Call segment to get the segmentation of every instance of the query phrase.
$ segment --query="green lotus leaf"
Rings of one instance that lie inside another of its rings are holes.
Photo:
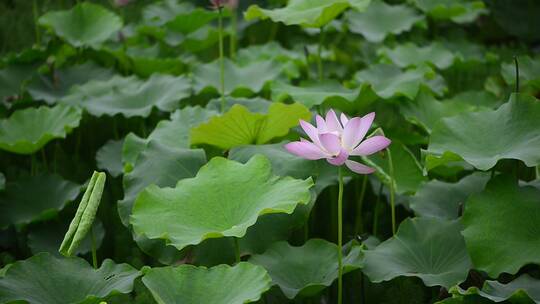
[[[230,237],[243,237],[248,227],[252,226],[260,215],[274,213],[292,213],[297,205],[309,203],[311,196],[309,189],[313,184],[311,179],[301,180],[271,176],[271,164],[267,158],[261,155],[256,155],[245,165],[219,157],[214,158],[200,169],[196,177],[180,180],[174,188],[160,188],[154,185],[148,187],[140,193],[134,205],[131,223],[136,233],[144,235],[151,239],[163,239],[180,250],[189,245],[198,244],[207,238]]]
[[[19,154],[32,154],[40,149],[50,141],[56,138],[65,138],[68,133],[79,125],[81,118],[81,111],[74,108],[62,105],[58,105],[50,108],[44,106],[37,108],[30,108],[17,111],[8,118],[0,120],[0,149]]]
[[[53,304],[60,303],[99,303],[99,300],[111,295],[120,293],[127,294],[133,289],[133,282],[141,274],[128,264],[116,264],[111,260],[105,260],[99,269],[93,269],[83,258],[58,258],[46,253],[41,253],[26,260],[14,263],[8,270],[4,277],[0,278],[0,303],[10,303],[22,301],[33,303]]]
[[[122,25],[122,20],[115,14],[99,5],[88,3],[79,3],[69,10],[57,11],[51,11],[40,17],[38,21],[40,25],[51,29],[56,35],[65,40],[72,45],[76,47],[90,46],[91,47],[98,47],[115,33],[121,29]]]
[[[422,172],[420,164],[412,152],[403,144],[394,142],[389,147],[391,153],[394,172],[394,188],[397,194],[415,193],[420,186],[426,179]],[[369,165],[377,169],[375,174],[387,185],[390,185],[391,181],[390,168],[388,162],[388,155],[376,154],[369,157],[363,157],[363,160]]]
[[[246,20],[263,19],[270,19],[274,22],[281,22],[287,25],[300,25],[304,27],[312,27],[319,28],[324,26],[334,19],[350,6],[350,0],[336,0],[332,1],[320,0],[290,0],[286,7],[274,9],[263,9],[256,5],[251,5],[244,15]],[[367,4],[370,2],[365,0],[363,1],[358,1],[358,8],[361,8],[362,4]]]
[[[96,163],[98,168],[107,171],[111,176],[116,177],[120,176],[123,172],[122,159],[122,150],[124,142],[123,140],[110,140],[98,150],[96,154]]]
[[[400,67],[419,66],[425,63],[429,63],[432,64],[439,69],[445,69],[449,67],[453,64],[455,58],[452,52],[444,47],[441,43],[435,42],[425,46],[418,46],[413,43],[408,42],[397,46],[392,49],[384,47],[379,50],[379,55],[386,57],[393,63]]]
[[[284,48],[278,42],[272,41],[268,43],[260,45],[254,45],[238,50],[235,60],[241,66],[246,66],[251,64],[254,62],[259,62],[270,61],[279,62],[286,75],[290,78],[296,78],[300,77],[300,67],[305,67],[306,63],[304,58],[301,53]]]
[[[427,217],[421,218],[407,219],[401,223],[395,236],[378,245],[375,249],[364,251],[365,255],[363,272],[374,282],[386,281],[399,276],[411,276],[420,278],[428,286],[435,286],[439,285],[448,288],[465,280],[472,265],[465,246],[465,242],[460,233],[462,228],[459,221],[449,221],[441,219]]]
[[[430,16],[436,19],[449,19],[457,23],[466,23],[473,22],[480,15],[487,13],[485,5],[482,1],[456,0],[414,0],[415,5]]]
[[[495,302],[503,302],[507,300],[511,303],[536,303],[536,304],[540,303],[540,281],[526,274],[524,274],[507,284],[503,284],[497,281],[493,281],[489,280],[485,281],[481,290],[475,287],[472,287],[465,291],[458,287],[459,292],[464,295],[473,295],[477,294],[485,298]]]
[[[0,207],[4,211],[0,213],[0,227],[5,227],[11,224],[22,225],[52,217],[68,203],[76,199],[81,189],[79,185],[63,179],[59,175],[48,174],[21,178],[16,181],[7,182],[5,191],[0,192]]]
[[[29,227],[28,239],[27,244],[33,254],[37,254],[42,252],[46,252],[55,255],[60,256],[58,250],[59,249],[65,234],[69,226],[70,223],[54,220],[34,224]],[[93,224],[92,229],[97,250],[102,244],[105,234],[105,230],[102,223],[99,219],[96,219]],[[91,252],[91,235],[87,234],[73,254],[78,255]]]
[[[423,185],[410,200],[410,206],[417,216],[429,216],[447,219],[454,219],[458,218],[460,209],[470,195],[481,192],[489,179],[489,175],[485,173],[474,173],[463,178],[459,181],[455,183],[449,183],[436,180],[432,180]]]
[[[360,93],[358,89],[354,90],[343,87],[338,81],[332,80],[328,80],[320,82],[310,82],[302,83],[299,87],[281,82],[274,82],[271,87],[272,93],[272,100],[279,102],[285,101],[289,96],[294,101],[302,104],[309,108],[321,104],[326,101],[335,100],[348,102],[352,102],[357,99]]]
[[[151,292],[158,304],[193,304],[197,303],[218,304],[241,304],[254,302],[260,299],[262,294],[271,288],[271,280],[264,268],[245,262],[241,262],[234,266],[220,265],[210,268],[187,265],[172,267],[153,268],[146,271],[142,281]]]
[[[102,197],[106,179],[106,174],[102,172],[98,172],[94,171],[80,203],[61,244],[59,250],[60,253],[66,256],[71,256],[75,253],[77,248],[91,229]]]
[[[197,8],[190,11],[180,13],[175,16],[172,20],[168,21],[165,25],[168,29],[186,35],[190,33],[194,32],[205,25],[218,18],[219,14],[217,11],[213,11],[207,10],[201,8]],[[225,10],[223,13],[225,14],[229,10]]]
[[[141,138],[132,133],[128,134],[125,139],[122,154],[122,161],[126,164],[133,165],[139,154],[147,146],[150,141],[154,141],[171,148],[184,149],[189,149],[191,140],[189,130],[194,127],[209,120],[213,116],[220,112],[199,107],[186,107],[182,109],[175,111],[171,116],[170,120],[164,120],[159,122],[155,128],[146,139]]]
[[[382,64],[375,65],[371,65],[368,69],[360,71],[355,74],[355,79],[362,83],[369,84],[377,95],[385,99],[400,96],[404,96],[410,99],[414,99],[417,95],[421,87],[425,87],[430,90],[439,95],[447,89],[441,76],[436,74],[430,69],[426,67],[420,67],[415,69],[411,69],[403,71],[397,66]]]
[[[172,147],[163,144],[159,141],[152,140],[148,144],[146,148],[141,152],[133,166],[133,170],[124,175],[123,181],[124,191],[124,199],[118,202],[118,209],[121,220],[127,227],[129,216],[131,213],[133,204],[138,194],[145,188],[151,184],[162,187],[168,187],[173,186],[180,180],[186,178],[194,177],[200,167],[206,163],[206,158],[204,150],[199,149],[195,150]]]
[[[535,166],[540,164],[540,156],[538,152],[540,148],[540,134],[534,126],[540,117],[540,104],[537,99],[531,96],[513,94],[509,101],[501,106],[497,110],[472,113],[465,113],[452,117],[444,119],[435,127],[431,135],[429,146],[427,151],[426,166],[428,170],[452,160],[461,158],[480,170],[487,170],[493,167],[500,159],[520,159],[528,166]]]
[[[53,104],[58,100],[68,94],[70,88],[76,85],[81,85],[91,80],[105,80],[110,78],[113,76],[113,72],[109,69],[98,66],[90,62],[55,70],[52,75],[36,75],[28,85],[27,89],[34,100],[44,100],[49,104]]]
[[[540,58],[532,58],[528,56],[523,56],[518,58],[519,64],[519,68],[520,86],[526,91],[531,91],[534,93],[540,91]],[[510,62],[501,64],[501,73],[504,79],[507,84],[515,86],[516,78],[516,71],[514,62]]]
[[[1,69],[0,70],[0,102],[9,97],[17,96],[22,93],[22,88],[23,84],[35,74],[35,70],[36,66],[32,64],[20,64],[16,65],[10,65]]]
[[[248,109],[250,112],[257,113],[267,113],[269,108],[272,104],[272,102],[268,100],[259,97],[251,98],[239,98],[225,97],[225,111],[229,111],[235,104],[241,105]],[[205,109],[213,110],[217,115],[221,110],[221,98],[216,98],[209,101]]]
[[[283,68],[279,63],[271,61],[257,62],[253,62],[248,65],[241,66],[228,59],[224,59],[224,63],[225,75],[224,73],[225,90],[225,94],[230,95],[237,95],[257,93],[262,90],[265,84],[277,79],[282,74]],[[196,66],[193,71],[195,82],[195,91],[199,92],[208,90],[218,92],[220,85],[220,68],[219,59],[210,63]]]
[[[530,186],[519,187],[516,180],[509,176],[497,176],[489,182],[483,192],[470,196],[466,203],[462,221],[465,228],[462,233],[465,238],[467,248],[475,267],[486,272],[492,277],[496,278],[503,271],[514,275],[523,266],[529,263],[540,264],[540,236],[536,231],[537,223],[540,219],[540,190]]]
[[[471,295],[473,296],[453,296],[455,297],[445,299],[441,301],[436,302],[435,304],[492,304],[493,302],[489,300],[476,295]]]
[[[62,103],[83,107],[86,111],[95,116],[100,116],[105,115],[112,116],[120,114],[126,117],[131,117],[138,116],[147,117],[151,112],[154,107],[162,111],[169,112],[178,108],[180,100],[191,95],[191,81],[187,78],[183,76],[176,77],[168,75],[155,74],[145,81],[141,80],[133,76],[129,77],[114,76],[113,78],[104,81],[94,80],[82,85],[74,87],[66,97],[61,100]]]
[[[508,2],[504,0],[484,0],[489,9],[490,15],[504,31],[512,35],[528,41],[535,41],[540,39],[540,33],[534,29],[540,28],[540,20],[534,17],[540,15],[540,3],[533,0],[524,0]],[[516,22],[517,19],[521,22]]]
[[[412,8],[406,5],[387,5],[384,1],[376,0],[372,0],[366,11],[361,13],[353,11],[347,12],[345,17],[348,23],[349,29],[351,32],[363,35],[368,41],[375,42],[382,42],[388,35],[392,34],[397,35],[410,30],[414,25],[423,21],[424,17],[420,15]]]
[[[338,276],[338,249],[337,245],[321,239],[310,239],[303,245],[299,247],[290,246],[287,242],[281,242],[275,243],[262,254],[252,256],[248,262],[264,267],[268,272],[274,284],[278,285],[284,294],[290,299],[300,296],[311,296],[315,295],[325,288],[330,286]],[[360,250],[360,246],[355,246],[343,259],[343,268],[345,273],[361,267],[362,258],[363,256]]]
[[[236,146],[252,144],[263,144],[277,137],[281,137],[287,135],[290,128],[298,124],[299,119],[309,120],[311,114],[305,106],[297,103],[289,105],[281,103],[273,103],[269,108],[267,114],[253,113],[249,112],[246,108],[240,105],[234,105],[228,112],[221,116],[212,117],[209,122],[199,125],[191,130],[191,142],[193,145],[202,144],[209,144],[224,149],[229,149]]]
[[[469,112],[475,112],[489,109],[495,104],[489,100],[491,96],[484,92],[477,94],[470,93],[450,99],[439,101],[430,93],[422,89],[415,99],[416,100],[400,103],[400,110],[407,120],[422,127],[429,133],[431,133],[436,124],[442,119],[448,117],[455,116],[462,113]]]
[[[162,1],[158,1],[146,6],[142,11],[144,23],[157,26],[161,26],[172,20],[177,16],[186,12],[194,9],[193,4],[184,2],[179,2],[176,0],[164,0]]]

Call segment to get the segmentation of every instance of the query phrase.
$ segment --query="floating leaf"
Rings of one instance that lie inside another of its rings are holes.
[[[297,295],[306,296],[314,296],[326,287],[329,287],[338,276],[338,249],[337,245],[321,239],[310,239],[303,246],[297,247],[292,246],[285,242],[281,242],[275,243],[262,254],[252,256],[249,261],[254,264],[263,266],[268,272],[274,284],[278,285],[283,292],[289,299],[294,299]],[[362,255],[359,246],[355,246],[347,255],[343,257],[343,268],[345,273],[361,267],[361,262]]]
[[[466,242],[468,251],[474,264],[475,268],[487,272],[490,276],[495,278],[502,272],[514,274],[523,266],[529,263],[540,264],[540,236],[537,232],[537,224],[540,219],[540,191],[532,186],[519,187],[514,179],[508,176],[497,176],[489,182],[483,192],[471,196],[467,201],[462,219],[464,227],[463,234]]]
[[[43,106],[38,108],[30,108],[22,110],[18,110],[7,119],[0,120],[0,149],[6,150],[18,154],[31,154],[39,150],[50,141],[56,138],[65,138],[68,133],[79,125],[81,118],[81,111],[71,107],[58,105],[51,108]]]
[[[412,8],[406,5],[387,5],[384,1],[376,0],[372,0],[366,11],[362,13],[351,11],[346,14],[346,18],[351,32],[361,34],[369,41],[374,42],[381,42],[390,34],[397,35],[410,30],[416,24],[424,20],[424,17],[420,15]]]
[[[104,81],[94,80],[80,86],[75,86],[66,97],[61,100],[62,103],[81,106],[91,114],[97,116],[107,115],[112,116],[120,114],[126,117],[140,116],[145,117],[149,116],[154,107],[162,111],[169,112],[178,108],[180,100],[191,95],[191,81],[187,78],[183,76],[176,77],[168,75],[155,74],[145,81],[141,80],[133,76],[129,77],[114,76],[113,78]]]
[[[110,295],[118,293],[128,294],[133,288],[133,282],[141,274],[128,264],[116,264],[111,260],[105,260],[99,269],[93,269],[83,258],[58,258],[46,253],[42,253],[25,260],[14,263],[8,270],[4,277],[0,277],[0,303],[9,303],[23,301],[34,303],[52,304],[59,303],[96,303]]]
[[[42,252],[46,252],[51,254],[60,256],[59,249],[65,234],[70,224],[64,221],[52,220],[50,221],[42,222],[29,227],[28,239],[27,244],[34,255]],[[96,219],[93,224],[92,228],[96,249],[99,249],[105,236],[105,231],[102,222],[98,219]],[[92,247],[91,239],[91,235],[87,234],[73,254],[76,255],[89,253]]]
[[[300,104],[287,105],[282,103],[273,103],[268,110],[268,114],[251,113],[244,107],[240,105],[234,105],[228,112],[221,116],[212,117],[209,122],[202,124],[191,130],[191,143],[195,145],[200,144],[208,144],[216,146],[223,149],[229,149],[236,146],[251,144],[263,144],[274,138],[284,136],[288,134],[290,128],[298,124],[299,119],[308,120],[311,115],[307,108]]]
[[[157,302],[164,304],[194,304],[198,303],[225,304],[239,304],[255,302],[260,299],[261,295],[271,287],[271,279],[263,268],[246,262],[242,262],[234,266],[220,265],[211,268],[183,265],[176,267],[170,267],[153,268],[146,271],[142,281],[151,292]]]
[[[535,166],[540,164],[540,134],[534,126],[540,118],[540,103],[533,97],[526,95],[519,95],[513,94],[509,101],[496,110],[473,113],[466,113],[444,119],[434,129],[431,136],[426,161],[426,166],[428,170],[452,160],[457,160],[461,158],[480,170],[487,170],[493,167],[500,159],[520,159],[528,166]]]
[[[304,27],[313,27],[318,28],[322,27],[334,19],[350,6],[350,0],[336,0],[332,1],[320,0],[290,0],[286,7],[270,10],[261,8],[257,5],[251,5],[245,13],[246,20],[263,19],[270,19],[274,22],[281,22],[287,25],[300,25]],[[362,4],[366,4],[370,1],[358,1],[358,8],[361,9]]]
[[[22,178],[16,181],[7,182],[5,191],[0,192],[0,209],[3,210],[0,214],[0,227],[5,227],[11,224],[21,225],[45,219],[55,215],[57,211],[62,210],[67,203],[76,199],[80,191],[80,186],[72,182],[64,180],[58,175],[48,174]]]
[[[27,89],[34,100],[43,100],[50,104],[54,103],[68,94],[70,88],[76,85],[81,85],[91,80],[105,80],[110,78],[113,76],[113,72],[109,69],[97,66],[91,62],[86,63],[56,70],[50,75],[36,75],[28,85]]]
[[[474,173],[463,178],[458,183],[449,183],[436,180],[432,180],[422,186],[415,195],[410,200],[410,206],[417,216],[429,216],[447,219],[454,219],[458,218],[460,209],[470,195],[476,193],[481,192],[489,179],[489,175],[484,173]]]
[[[253,62],[248,65],[241,66],[228,59],[224,59],[224,66],[225,94],[230,95],[249,95],[261,91],[266,84],[273,80],[278,79],[282,72],[283,68],[280,64],[272,61]],[[200,92],[206,90],[218,91],[220,87],[220,68],[219,59],[210,63],[206,64],[197,65],[193,71],[195,82],[195,91]]]
[[[374,282],[386,281],[399,276],[410,276],[419,277],[428,286],[435,286],[439,285],[448,288],[465,280],[472,265],[466,249],[464,240],[460,233],[462,228],[459,221],[449,221],[433,218],[417,218],[404,220],[401,224],[395,236],[379,245],[373,250],[365,250],[365,255],[363,272]]]
[[[122,20],[115,14],[99,5],[88,3],[79,3],[69,10],[57,11],[49,12],[40,17],[38,21],[40,25],[50,28],[58,36],[64,39],[72,45],[76,47],[90,46],[91,47],[97,47],[108,39],[122,27]]]
[[[354,78],[363,83],[370,84],[375,93],[379,96],[386,99],[398,96],[405,96],[410,99],[414,99],[418,93],[422,85],[440,95],[446,89],[443,78],[433,73],[433,71],[425,67],[403,71],[396,66],[383,64],[377,64],[371,65],[368,69],[357,72]]]
[[[116,177],[120,176],[123,172],[122,159],[122,149],[124,141],[122,140],[109,140],[106,144],[99,149],[96,154],[96,161],[98,169],[106,170],[111,176]]]
[[[271,85],[272,95],[272,100],[279,102],[285,101],[289,96],[294,101],[302,104],[309,108],[321,104],[326,101],[335,100],[349,102],[353,102],[359,95],[359,90],[354,90],[345,88],[338,82],[334,80],[328,80],[321,82],[310,82],[304,83],[299,86],[290,85],[282,82],[276,82]]]
[[[106,174],[102,172],[98,172],[94,171],[74,217],[65,236],[59,249],[60,253],[68,257],[73,255],[78,247],[92,227],[98,207],[100,203],[104,188],[106,179]]]
[[[412,66],[419,66],[425,63],[429,63],[432,64],[439,69],[445,69],[451,66],[454,60],[454,56],[452,52],[444,47],[442,44],[435,42],[425,46],[418,46],[412,43],[407,43],[399,45],[392,49],[384,47],[379,50],[379,55],[389,58],[391,62],[402,68]]]
[[[540,281],[532,277],[527,274],[523,274],[516,279],[507,284],[503,284],[497,281],[486,280],[481,290],[475,287],[472,287],[465,291],[458,287],[460,293],[467,295],[472,295],[477,294],[495,302],[503,302],[507,300],[511,303],[528,303],[531,301],[537,304],[540,303]]]
[[[195,178],[179,180],[175,188],[159,188],[155,186],[149,186],[137,197],[131,218],[134,231],[151,239],[163,239],[180,250],[189,245],[198,244],[207,238],[230,237],[242,237],[249,226],[253,226],[260,215],[272,213],[292,213],[297,204],[307,204],[311,197],[309,189],[312,185],[312,180],[298,180],[290,178],[279,178],[271,176],[271,164],[263,155],[256,155],[245,165],[219,157],[214,158],[200,170]]]
[[[392,161],[394,169],[394,177],[395,191],[400,194],[409,193],[414,193],[426,179],[422,172],[421,167],[413,153],[404,145],[400,143],[393,143],[389,146],[392,156]],[[388,164],[388,155],[376,154],[372,156],[363,158],[366,163],[371,166],[377,168],[376,173],[379,178],[386,184],[389,185],[392,179],[390,175],[390,168]]]
[[[413,0],[417,7],[435,19],[449,19],[457,23],[468,23],[473,21],[480,15],[486,13],[485,4],[481,1],[457,0]]]

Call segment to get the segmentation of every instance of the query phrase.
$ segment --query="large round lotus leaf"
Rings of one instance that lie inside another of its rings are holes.
[[[271,175],[271,164],[267,158],[261,155],[256,155],[245,165],[219,157],[213,158],[209,163],[202,167],[195,178],[179,180],[175,188],[160,188],[154,185],[148,187],[137,197],[131,218],[131,223],[136,233],[144,235],[151,239],[163,239],[180,250],[189,245],[195,245],[208,238],[215,238],[227,236],[243,237],[248,227],[254,225],[259,215],[274,213],[292,213],[297,205],[309,203],[311,196],[309,189],[313,184],[311,179],[301,180],[289,178],[279,178]]]
[[[51,217],[64,207],[67,203],[76,199],[81,189],[79,185],[63,179],[57,175],[47,174],[22,178],[16,181],[7,182],[5,191],[0,192],[0,209],[3,210],[0,214],[0,227],[5,227],[11,224],[19,225],[26,224]]]
[[[475,173],[463,178],[458,183],[449,183],[436,180],[432,180],[422,186],[415,195],[410,200],[410,206],[417,216],[429,216],[447,219],[455,219],[459,217],[459,212],[467,199],[472,194],[481,192],[489,179],[489,174],[483,173]]]
[[[193,5],[191,3],[181,2],[174,0],[167,0],[163,1],[159,1],[146,6],[142,11],[143,21],[147,24],[152,25],[159,26],[163,25],[177,16],[181,14],[194,9]]]
[[[284,136],[288,134],[290,129],[298,124],[299,119],[309,120],[311,114],[305,106],[297,103],[289,105],[281,103],[274,103],[268,108],[268,114],[252,113],[243,106],[239,105],[234,105],[228,112],[223,115],[214,117],[207,122],[196,127],[191,130],[191,143],[195,145],[200,144],[209,144],[224,149],[229,149],[236,146],[252,144],[263,144],[268,142],[274,138]]]
[[[284,7],[271,10],[267,9],[263,9],[256,5],[251,5],[245,13],[246,20],[261,19],[270,19],[274,22],[281,22],[287,25],[300,25],[306,27],[312,27],[319,28],[325,25],[334,19],[350,6],[350,2],[357,2],[358,9],[362,9],[362,6],[369,4],[369,0],[358,1],[340,0],[329,1],[325,0],[292,0]]]
[[[147,117],[155,106],[160,110],[168,112],[172,111],[179,107],[179,101],[184,98],[188,97],[191,93],[191,80],[183,76],[176,77],[168,75],[154,74],[147,80],[141,80],[133,76],[129,77],[114,76],[113,78],[104,81],[94,80],[82,85],[74,87],[66,97],[61,100],[61,102],[68,104],[81,106],[91,114],[97,116],[107,115],[112,116],[120,114],[126,117],[140,116]]]
[[[528,91],[533,91],[533,93],[540,91],[540,58],[532,58],[528,56],[518,56],[519,68],[520,86],[524,89]],[[506,83],[510,85],[515,86],[516,78],[516,70],[514,62],[509,62],[501,64],[501,73]]]
[[[141,274],[128,264],[116,264],[111,260],[105,260],[99,269],[93,269],[83,258],[58,258],[46,253],[42,253],[25,260],[14,263],[8,270],[4,277],[0,278],[0,303],[11,303],[15,301],[26,301],[30,303],[50,304],[67,303],[99,303],[99,300],[116,293],[130,293],[133,287],[133,281]]]
[[[103,80],[108,79],[113,76],[113,72],[109,69],[98,66],[90,62],[57,70],[56,69],[52,75],[38,75],[28,84],[27,89],[34,100],[43,100],[50,104],[54,103],[58,100],[62,98],[68,93],[69,89],[75,85],[81,85],[91,80]]]
[[[65,235],[68,230],[69,223],[63,222],[56,220],[51,220],[29,226],[29,230],[27,244],[33,254],[37,254],[41,252],[46,252],[55,255],[60,256],[59,249]],[[94,235],[96,248],[100,248],[105,235],[105,231],[102,223],[98,218],[93,222],[92,231]],[[91,234],[88,233],[75,251],[74,255],[89,253],[91,250]]]
[[[96,47],[105,41],[115,33],[121,29],[122,25],[122,21],[117,15],[98,5],[86,2],[78,4],[69,10],[49,12],[40,17],[38,21],[40,25],[47,27],[53,30],[56,35],[64,39],[75,47],[89,46]]]
[[[371,65],[368,69],[357,72],[355,78],[358,82],[369,84],[377,95],[382,98],[386,99],[398,96],[405,96],[413,100],[417,95],[421,87],[424,86],[440,96],[446,89],[444,81],[440,75],[436,75],[431,69],[424,67],[402,71],[399,67],[393,65],[379,64]]]
[[[268,272],[274,284],[278,285],[283,292],[289,299],[294,299],[297,295],[306,296],[313,296],[325,288],[331,285],[338,275],[338,248],[335,244],[319,239],[310,239],[303,246],[297,247],[292,246],[285,242],[281,242],[275,243],[262,254],[252,256],[249,261],[252,263],[263,266]],[[361,260],[362,256],[359,245],[344,256],[343,265],[344,273],[361,267]]]
[[[527,274],[524,274],[507,284],[503,284],[497,281],[491,281],[489,280],[485,281],[481,290],[475,287],[472,287],[465,291],[458,287],[458,291],[462,294],[467,295],[472,295],[477,294],[495,302],[503,302],[507,300],[511,303],[533,303],[540,304],[540,280],[533,278]]]
[[[408,31],[416,24],[424,20],[424,17],[419,14],[412,8],[406,5],[388,5],[383,1],[377,0],[373,0],[364,13],[351,11],[346,14],[346,18],[351,32],[361,34],[369,41],[374,42],[382,42],[389,34],[393,34],[397,35],[403,32]]]
[[[435,42],[425,46],[418,46],[412,43],[407,43],[399,45],[392,49],[384,47],[378,51],[379,54],[388,58],[395,64],[401,67],[418,66],[427,63],[432,64],[439,69],[445,69],[451,66],[454,60],[454,54],[440,43]]]
[[[172,148],[165,145],[158,141],[150,141],[148,145],[139,155],[134,165],[133,170],[124,175],[123,181],[124,191],[124,199],[118,202],[118,209],[121,220],[127,227],[129,216],[131,213],[133,204],[138,194],[145,188],[151,184],[162,187],[169,187],[173,186],[180,180],[185,178],[194,177],[200,167],[206,163],[206,157],[203,149],[194,150],[190,149]]]
[[[18,110],[7,119],[0,120],[0,149],[6,150],[18,154],[31,154],[39,150],[50,141],[56,138],[65,138],[68,133],[79,125],[81,118],[81,111],[71,107],[60,105],[51,108],[43,106],[38,108],[30,108],[22,110]]]
[[[466,249],[464,240],[460,232],[462,228],[459,221],[450,221],[434,218],[417,218],[405,220],[401,223],[396,235],[377,246],[374,250],[365,251],[365,256],[363,272],[374,282],[386,281],[399,276],[410,276],[419,277],[428,286],[435,286],[439,285],[448,288],[465,280],[472,265]]]
[[[426,179],[422,172],[420,164],[412,152],[404,145],[400,143],[394,143],[388,147],[391,152],[394,176],[393,177],[395,191],[400,194],[409,193],[414,193]],[[387,155],[378,153],[369,157],[363,157],[364,161],[369,165],[377,169],[375,174],[387,185],[390,185],[392,180]]]
[[[492,304],[493,302],[489,300],[479,296],[475,295],[470,295],[472,296],[453,296],[455,297],[445,299],[441,301],[434,303],[437,304]]]
[[[463,234],[472,260],[476,268],[487,272],[490,276],[495,278],[502,272],[514,274],[523,266],[529,263],[540,264],[540,234],[536,232],[540,218],[540,191],[532,186],[520,187],[512,177],[506,176],[497,176],[489,182],[483,192],[473,195],[467,200],[462,220],[464,227]]]
[[[486,13],[485,4],[481,1],[457,0],[413,0],[417,7],[435,19],[449,19],[458,23],[466,23],[474,21],[479,15]]]
[[[279,78],[283,70],[283,66],[277,62],[274,62],[270,60],[261,62],[253,62],[247,65],[239,65],[228,59],[224,59],[224,76],[225,94],[241,95],[244,91],[249,94],[256,93],[262,90],[266,83],[270,82]],[[217,60],[210,63],[197,65],[193,71],[195,82],[195,91],[200,92],[204,90],[209,90],[219,92],[221,87],[220,82],[220,62]]]
[[[116,177],[120,176],[123,172],[122,159],[122,149],[124,141],[122,140],[109,140],[106,144],[99,149],[96,154],[96,163],[98,168],[107,171],[111,176]]]
[[[480,170],[487,170],[493,167],[500,159],[520,159],[528,166],[535,166],[540,164],[540,133],[535,126],[540,119],[540,103],[536,98],[526,95],[513,94],[508,102],[504,104],[496,110],[473,113],[466,113],[444,119],[435,127],[431,135],[428,150],[429,154],[426,159],[426,166],[429,170],[450,160],[462,159]]]
[[[319,105],[326,101],[335,100],[350,102],[352,102],[357,99],[359,95],[359,89],[354,90],[345,88],[338,82],[334,80],[327,80],[322,82],[310,82],[304,83],[300,86],[296,86],[280,82],[273,83],[271,87],[272,93],[272,100],[279,102],[285,101],[289,97],[291,97],[293,101],[303,104],[307,107],[310,108],[316,105]]]
[[[10,65],[0,70],[0,102],[4,101],[5,98],[19,95],[21,92],[22,86],[35,72],[36,65],[31,64],[20,64],[16,65]]]
[[[154,298],[159,304],[241,304],[254,302],[260,299],[261,295],[271,287],[271,280],[264,268],[246,262],[242,262],[234,266],[221,265],[210,268],[187,265],[172,267],[153,268],[146,271],[142,280],[146,287],[151,291]]]
[[[235,104],[239,104],[247,108],[250,112],[257,113],[267,113],[269,108],[272,104],[272,102],[268,100],[259,97],[251,98],[241,98],[225,97],[225,111],[229,111]],[[216,98],[209,101],[206,107],[206,109],[215,111],[216,114],[221,111],[221,98]]]
[[[189,130],[194,127],[209,120],[212,116],[216,115],[220,112],[203,108],[198,107],[187,107],[176,111],[171,115],[170,120],[163,120],[159,122],[155,128],[145,140],[132,133],[128,134],[125,139],[122,151],[122,159],[123,163],[133,165],[135,162],[139,153],[145,149],[150,141],[154,141],[171,148],[186,149],[190,147],[190,134]]]
[[[195,31],[212,21],[218,18],[219,14],[217,11],[213,11],[200,8],[192,10],[178,14],[171,20],[167,22],[165,26],[169,29],[176,32],[186,35]],[[222,12],[223,15],[227,15],[228,9]]]

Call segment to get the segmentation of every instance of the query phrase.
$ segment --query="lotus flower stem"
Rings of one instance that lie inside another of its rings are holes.
[[[515,89],[515,93],[519,93],[520,89],[520,85],[519,80],[520,77],[519,72],[519,65],[518,61],[517,56],[514,56],[515,70],[516,77],[515,82],[516,82]]]
[[[358,235],[362,233],[363,232],[362,217],[362,213],[363,203],[367,186],[367,175],[364,175],[364,176],[362,180],[362,184],[359,196],[356,197],[358,197],[357,204],[356,216],[355,227],[355,234]],[[356,190],[359,187],[355,187]]]
[[[48,171],[47,159],[46,158],[45,148],[44,147],[41,149],[41,153],[43,164],[45,171]]]
[[[90,228],[91,246],[92,256],[92,260],[94,269],[97,269],[98,267],[97,258],[97,254],[95,238],[93,230],[93,228]]]
[[[33,15],[35,28],[36,44],[39,45],[40,45],[41,40],[38,22],[38,18],[39,16],[38,11],[38,7],[37,0],[33,0]]]
[[[224,68],[224,61],[223,38],[223,24],[222,7],[220,6],[218,10],[219,14],[218,20],[218,24],[219,30],[218,28],[219,36],[219,49],[220,71],[220,81],[221,101],[221,112],[224,113],[225,111],[225,91]]]
[[[317,53],[317,63],[319,80],[323,81],[323,68],[321,55],[322,51],[322,48],[324,40],[324,27],[321,27],[320,30],[319,39],[319,43]]]
[[[231,7],[231,24],[230,45],[230,56],[234,61],[236,53],[237,35],[237,8],[235,7]]]
[[[338,304],[342,304],[342,291],[343,287],[342,276],[342,235],[342,226],[343,222],[342,213],[342,209],[343,201],[342,203],[343,195],[343,171],[341,166],[339,166],[338,169],[339,184],[338,197]]]
[[[235,254],[235,258],[236,264],[240,263],[241,260],[240,251],[239,241],[237,237],[234,237]]]
[[[378,216],[380,205],[380,199],[382,195],[383,185],[382,181],[379,187],[377,198],[374,209],[374,213],[373,218],[374,218],[373,227],[373,236],[377,237],[378,227]]]
[[[395,202],[394,175],[394,171],[391,152],[389,148],[386,149],[388,156],[388,162],[390,178],[390,196],[391,212],[392,228],[392,232],[394,236],[396,232],[396,221],[395,206]]]

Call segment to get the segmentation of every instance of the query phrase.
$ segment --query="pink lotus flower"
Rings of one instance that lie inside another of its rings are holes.
[[[340,166],[344,164],[353,171],[360,174],[368,174],[372,173],[376,170],[355,161],[349,160],[349,156],[365,156],[373,154],[386,148],[392,141],[384,136],[374,136],[363,140],[371,126],[375,117],[374,111],[362,117],[356,117],[349,119],[345,114],[341,114],[339,121],[336,114],[332,109],[326,115],[326,120],[317,114],[316,119],[316,127],[306,121],[300,120],[300,125],[311,140],[311,142],[303,138],[299,141],[292,142],[285,145],[286,150],[293,154],[309,160],[326,159],[331,165]]]

